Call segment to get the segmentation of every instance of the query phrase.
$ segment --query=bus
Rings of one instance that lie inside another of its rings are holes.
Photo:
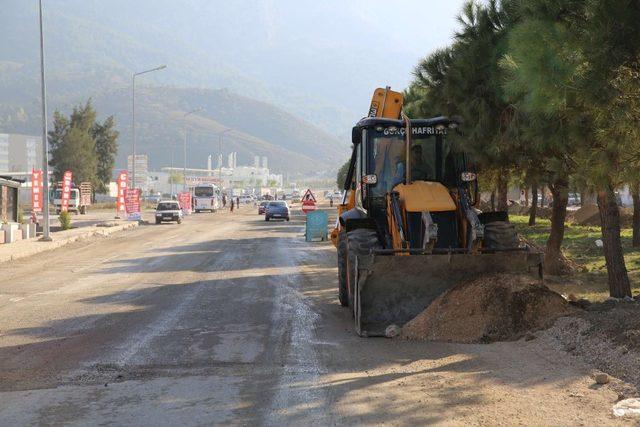
[[[215,212],[219,207],[219,194],[215,185],[211,184],[200,184],[192,187],[193,203],[193,208],[196,213],[203,211]]]

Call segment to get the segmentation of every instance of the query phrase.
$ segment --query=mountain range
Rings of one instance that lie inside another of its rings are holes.
[[[155,91],[171,93],[174,105],[153,104],[156,112],[140,115],[139,126],[144,129],[167,125],[148,122],[146,118],[179,116],[179,112],[202,106],[202,97],[194,101],[186,96],[204,93],[227,103],[215,107],[209,103],[203,116],[223,127],[240,126],[238,132],[281,149],[274,157],[288,158],[290,151],[313,160],[309,166],[316,171],[337,166],[334,159],[346,157],[351,125],[365,113],[373,87],[389,84],[400,89],[408,82],[412,68],[422,50],[419,45],[444,42],[448,37],[442,29],[453,14],[442,19],[427,13],[435,7],[423,8],[418,0],[409,0],[393,5],[377,0],[326,0],[321,2],[308,0],[238,0],[232,1],[200,0],[58,0],[44,1],[48,94],[51,110],[67,111],[91,97],[98,107],[105,104],[104,114],[114,114],[122,135],[122,151],[127,152],[130,112],[128,96],[132,73],[166,63],[166,70],[141,76],[136,83],[153,100]],[[37,21],[37,1],[4,0],[0,10],[0,131],[37,133],[39,117],[39,45]],[[232,114],[236,109],[255,119],[249,124]],[[268,111],[272,126],[257,120],[258,112]],[[413,31],[423,35],[408,43],[405,36]],[[176,142],[162,135],[156,135],[164,146]],[[418,17],[421,13],[430,28],[424,29]],[[194,152],[207,150],[194,140]],[[274,123],[282,123],[282,128],[276,133]],[[296,138],[284,135],[296,129]],[[140,132],[141,144],[145,143],[145,132]],[[303,160],[292,157],[287,165]],[[248,144],[242,151],[249,155],[251,148]],[[319,147],[327,151],[317,158]]]

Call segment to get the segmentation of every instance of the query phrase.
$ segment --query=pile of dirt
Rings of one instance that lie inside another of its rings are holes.
[[[594,205],[588,205],[580,208],[574,212],[567,214],[567,221],[577,225],[586,226],[600,226],[600,216],[598,207]]]
[[[640,360],[640,304],[639,300],[621,301],[608,300],[603,303],[589,305],[586,311],[580,311],[573,316],[560,319],[550,328],[537,334],[539,339],[557,349],[566,351],[586,363],[600,370],[630,383],[640,390],[640,372],[638,368]]]
[[[575,311],[562,296],[552,291],[537,280],[525,275],[497,274],[458,285],[441,295],[420,314],[402,327],[401,336],[407,339],[420,340],[430,340],[469,343],[486,343],[496,341],[518,339],[526,333],[551,326],[558,317],[565,316]]]
[[[569,275],[577,273],[584,272],[587,270],[585,266],[581,265],[570,259],[561,253],[559,261],[560,263],[560,275]],[[526,245],[538,252],[545,253],[545,248],[527,239],[522,236],[519,236],[522,245]]]

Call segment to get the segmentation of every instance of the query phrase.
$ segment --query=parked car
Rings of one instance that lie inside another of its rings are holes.
[[[258,209],[258,214],[261,215],[265,214],[266,208],[269,203],[269,201],[263,201],[259,204]]]
[[[271,219],[282,219],[288,221],[290,220],[290,214],[289,207],[286,201],[270,201],[266,207],[265,216],[265,221],[269,221]]]
[[[156,224],[159,224],[164,221],[174,221],[181,225],[183,214],[182,210],[178,202],[173,200],[165,200],[159,202],[156,208],[155,221]]]

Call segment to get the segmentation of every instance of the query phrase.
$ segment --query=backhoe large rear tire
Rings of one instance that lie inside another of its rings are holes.
[[[337,249],[338,269],[338,293],[340,304],[344,307],[349,307],[349,297],[347,279],[347,236],[345,231],[341,231],[338,235]]]
[[[485,230],[484,234],[483,247],[489,249],[494,249],[498,250],[511,249],[518,247],[518,237],[514,225],[507,221],[495,221],[485,224]]]
[[[370,254],[372,250],[383,248],[379,241],[376,231],[371,229],[357,229],[347,233],[347,246],[348,251],[347,264],[347,276],[348,290],[349,306],[353,308],[355,282],[356,278],[356,257]]]

